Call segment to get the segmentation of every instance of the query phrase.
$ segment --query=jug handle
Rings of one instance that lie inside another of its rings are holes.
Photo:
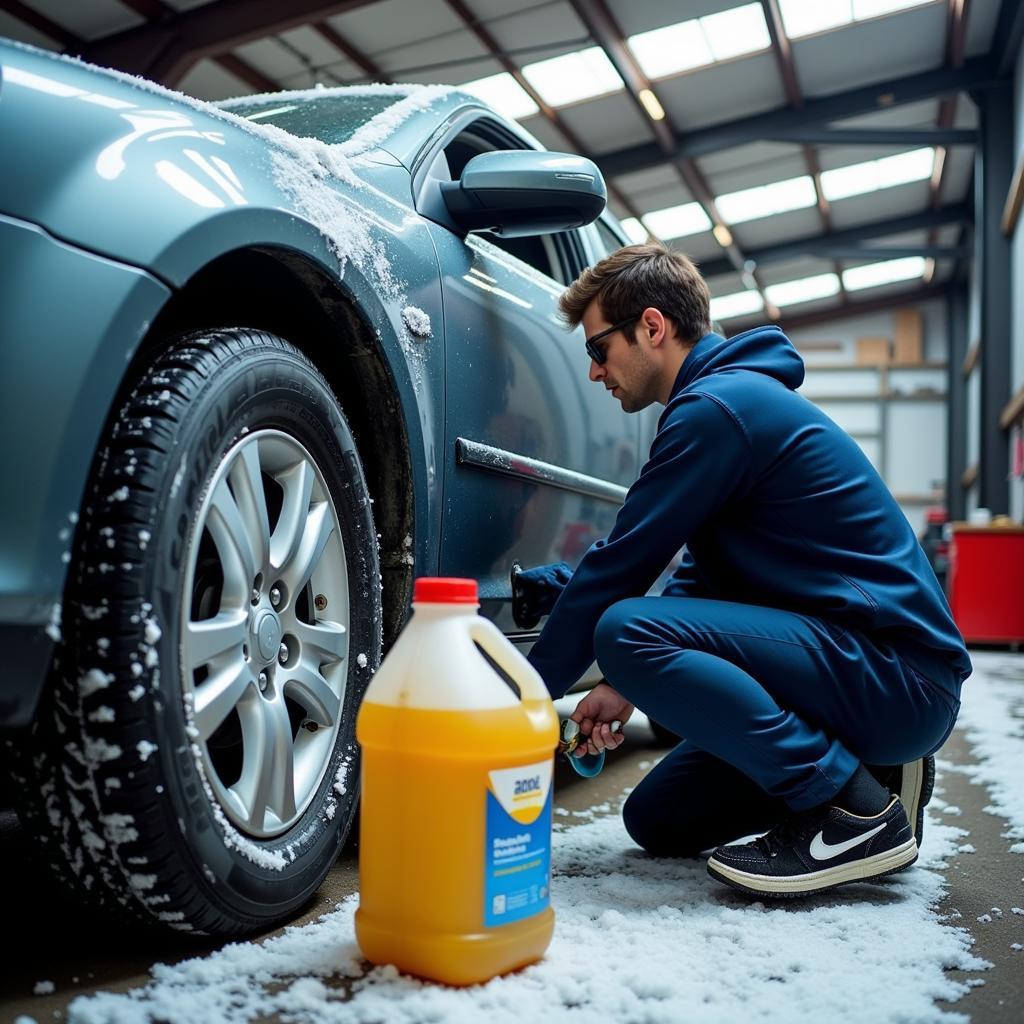
[[[550,701],[550,695],[540,676],[533,667],[518,655],[510,657],[507,638],[489,619],[478,617],[471,625],[470,631],[472,639],[518,684],[523,698],[538,701]]]

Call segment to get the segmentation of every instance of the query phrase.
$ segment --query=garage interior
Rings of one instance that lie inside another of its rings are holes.
[[[352,0],[330,3],[313,0],[0,0],[0,36],[137,75],[205,102],[274,92],[378,83],[446,84],[470,91],[522,126],[550,150],[585,155],[605,174],[610,207],[633,242],[656,237],[692,256],[709,284],[715,325],[727,337],[768,322],[780,325],[806,362],[804,393],[856,440],[896,498],[929,555],[975,661],[960,725],[939,756],[940,780],[928,815],[947,843],[933,861],[936,915],[949,927],[967,929],[973,966],[946,966],[947,988],[892,1020],[1011,1020],[1024,996],[1024,805],[1014,765],[1024,752],[1024,292],[1024,5],[1017,0]],[[12,943],[0,988],[0,1016],[9,1021],[168,1019],[114,1016],[117,1006],[89,999],[141,990],[155,965],[218,954],[224,943],[140,942],[91,919],[48,884],[14,813],[0,812],[0,884]],[[639,715],[626,726],[627,742],[597,780],[580,779],[562,762],[555,769],[555,825],[568,861],[572,831],[615,819],[624,797],[665,749]],[[290,927],[310,925],[358,890],[357,851],[352,838],[315,901]],[[324,994],[296,988],[290,1010],[275,1003],[265,1019],[357,1019],[358,978],[343,974],[320,981],[346,994],[353,1017],[316,1016]],[[435,1017],[421,992],[397,1020],[455,1019],[489,1011],[487,1002],[440,1004]],[[701,1020],[734,1020],[739,999],[763,997],[726,986],[720,999],[704,998]],[[887,909],[900,895],[863,886],[830,902]],[[610,914],[629,916],[634,892],[606,890]],[[743,900],[717,896],[728,927],[740,927]],[[583,1011],[567,982],[552,1018]],[[611,989],[607,1004],[628,1020],[634,1011]],[[997,736],[986,723],[996,700],[1004,728]],[[253,1019],[220,1007],[210,1021]],[[497,987],[491,994],[502,1013],[513,1013]],[[618,928],[618,918],[597,919],[594,930]],[[558,703],[563,717],[576,705],[571,696]]]

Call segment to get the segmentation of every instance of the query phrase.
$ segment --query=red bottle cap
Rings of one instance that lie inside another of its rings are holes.
[[[477,584],[475,579],[452,578],[420,577],[415,580],[413,599],[415,603],[479,604]]]

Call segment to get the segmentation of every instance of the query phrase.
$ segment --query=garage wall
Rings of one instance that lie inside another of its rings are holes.
[[[911,307],[922,313],[924,340],[924,364],[920,367],[872,367],[856,363],[856,340],[861,337],[894,337],[896,310],[880,311],[790,331],[789,336],[806,361],[807,373],[802,392],[852,435],[890,488],[917,533],[923,531],[925,509],[942,502],[946,484],[946,362],[950,346],[946,303],[940,298]],[[817,351],[814,343],[830,342],[838,346],[830,351]]]

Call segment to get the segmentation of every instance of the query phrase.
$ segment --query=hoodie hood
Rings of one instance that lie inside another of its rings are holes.
[[[713,333],[706,334],[694,347],[682,365],[670,396],[674,397],[682,390],[701,378],[728,370],[744,370],[756,372],[775,378],[791,390],[796,390],[804,381],[804,365],[802,359],[789,340],[778,327],[772,325],[752,329],[728,339]]]

